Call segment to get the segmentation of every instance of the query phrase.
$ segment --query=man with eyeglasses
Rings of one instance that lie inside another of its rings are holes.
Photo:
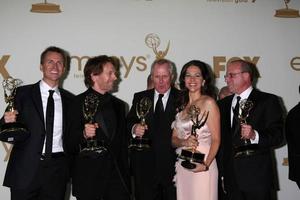
[[[234,200],[248,200],[252,199],[259,200],[270,200],[275,189],[275,182],[274,177],[276,177],[272,164],[273,148],[280,145],[283,140],[283,112],[277,96],[260,91],[254,87],[259,74],[254,64],[243,60],[236,60],[229,63],[226,71],[225,80],[229,89],[233,94],[223,99],[218,102],[221,114],[221,126],[222,142],[219,154],[219,172],[222,180],[223,190],[228,198]]]

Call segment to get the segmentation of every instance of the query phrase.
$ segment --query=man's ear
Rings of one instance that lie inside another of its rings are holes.
[[[90,74],[91,79],[93,83],[91,84],[95,83],[97,76],[96,76],[92,74]]]

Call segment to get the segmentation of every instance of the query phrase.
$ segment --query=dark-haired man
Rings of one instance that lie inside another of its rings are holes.
[[[116,97],[110,94],[114,87],[115,82],[117,79],[117,73],[118,67],[115,63],[114,59],[105,55],[90,58],[84,68],[84,81],[88,89],[84,92],[76,97],[71,107],[70,118],[70,124],[65,141],[67,152],[75,157],[72,174],[73,195],[79,200],[129,200],[130,196],[129,181],[129,172],[127,150],[127,136],[125,118],[125,103]],[[85,118],[90,114],[91,120]],[[88,100],[91,96],[93,98]]]

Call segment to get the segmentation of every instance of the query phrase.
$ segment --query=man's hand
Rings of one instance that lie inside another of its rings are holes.
[[[135,124],[134,127],[133,131],[136,136],[138,137],[142,137],[145,133],[145,132],[148,128],[147,125]]]
[[[254,130],[253,130],[251,125],[247,124],[241,124],[241,139],[249,139],[254,140],[255,138],[255,134]]]
[[[16,122],[18,112],[19,111],[15,110],[10,112],[5,112],[4,115],[4,119],[5,123],[9,123]]]
[[[87,123],[86,125],[85,123],[85,127],[83,133],[85,138],[88,139],[86,138],[91,138],[96,136],[96,129],[100,127],[99,126],[98,123],[91,124]]]

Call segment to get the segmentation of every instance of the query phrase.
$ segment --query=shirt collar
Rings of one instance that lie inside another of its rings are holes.
[[[42,93],[48,93],[49,90],[54,90],[56,94],[60,95],[58,94],[60,94],[58,87],[59,86],[54,86],[56,87],[52,88],[43,80],[41,80],[40,83],[40,88]]]
[[[170,87],[164,94],[163,99],[168,99],[171,89]],[[155,90],[154,99],[158,99],[158,97],[160,93],[158,93],[155,89],[154,92]]]
[[[240,94],[239,95],[235,94],[234,99],[238,98],[236,97],[239,96],[241,97],[241,100],[246,99],[248,98],[253,89],[253,87],[251,86],[248,88]]]

